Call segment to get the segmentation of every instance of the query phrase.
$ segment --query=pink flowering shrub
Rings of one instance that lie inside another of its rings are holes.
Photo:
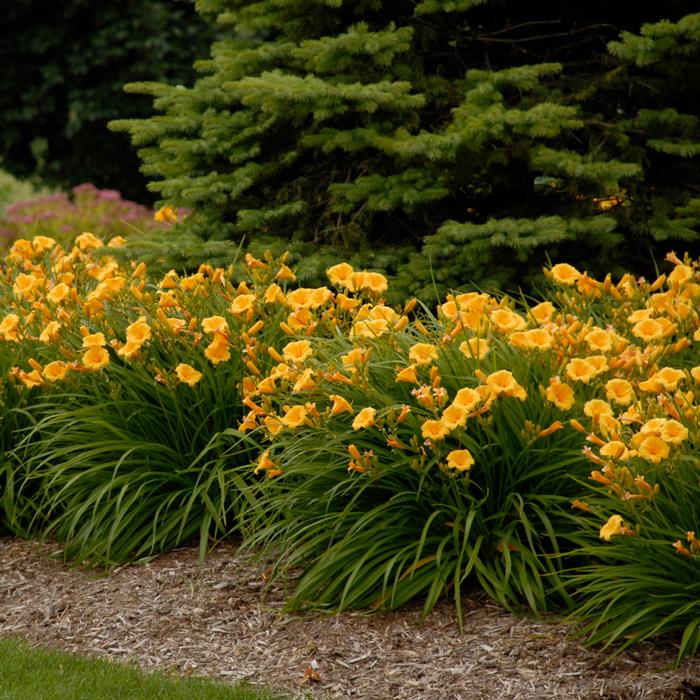
[[[142,232],[170,226],[168,222],[154,221],[154,212],[149,208],[131,201],[122,199],[121,194],[115,190],[96,188],[93,184],[85,183],[72,188],[71,194],[58,193],[17,201],[7,207],[0,221],[0,247],[6,246],[19,237],[42,235],[53,238],[60,242],[67,242],[84,232],[89,231],[99,236],[109,238],[136,232]]]

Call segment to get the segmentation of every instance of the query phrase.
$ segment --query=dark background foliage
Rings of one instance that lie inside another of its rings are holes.
[[[190,0],[62,0],[14,0],[3,4],[0,22],[0,54],[3,63],[0,78],[0,166],[19,176],[39,176],[44,182],[66,188],[84,182],[120,190],[127,197],[145,202],[153,197],[146,190],[146,179],[140,174],[138,158],[124,135],[108,131],[106,124],[111,118],[147,116],[150,112],[150,101],[145,97],[125,94],[122,85],[133,80],[160,80],[175,84],[189,84],[194,80],[193,60],[207,55],[208,47],[216,33],[212,23],[196,13]]]

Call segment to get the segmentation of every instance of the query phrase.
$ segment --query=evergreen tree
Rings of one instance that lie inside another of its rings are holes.
[[[697,99],[700,50],[700,14],[690,14],[692,2],[618,4],[606,2],[522,3],[511,0],[199,0],[200,11],[218,13],[218,23],[229,32],[196,67],[204,75],[190,88],[138,82],[127,89],[153,96],[157,117],[114,122],[113,128],[130,132],[154,191],[164,200],[194,211],[185,226],[205,239],[231,238],[253,248],[269,244],[270,235],[298,252],[302,275],[312,276],[341,256],[385,268],[401,280],[402,291],[428,295],[431,286],[526,282],[540,269],[545,257],[590,261],[594,272],[645,261],[650,253],[697,239],[700,229],[699,180],[693,159],[700,151]]]

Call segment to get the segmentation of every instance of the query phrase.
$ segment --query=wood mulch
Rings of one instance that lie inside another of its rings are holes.
[[[234,682],[245,679],[299,699],[360,698],[364,700],[427,700],[583,698],[628,699],[700,697],[700,665],[695,657],[676,670],[664,670],[673,660],[677,649],[674,640],[639,645],[608,662],[602,652],[583,648],[569,638],[564,625],[512,616],[476,592],[465,602],[463,631],[459,632],[453,607],[446,601],[421,623],[419,606],[385,614],[345,613],[338,615],[302,615],[283,612],[283,591],[276,589],[266,592],[260,570],[249,557],[238,552],[235,543],[221,544],[200,567],[195,548],[182,548],[145,564],[124,566],[108,575],[68,567],[51,556],[52,547],[0,536],[0,636],[136,664],[145,669],[162,669]]]

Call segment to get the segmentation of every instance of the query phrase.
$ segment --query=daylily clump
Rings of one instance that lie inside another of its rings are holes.
[[[300,287],[284,259],[245,257],[247,279],[231,280],[223,269],[204,264],[187,275],[173,270],[154,280],[143,263],[120,264],[110,243],[86,231],[69,250],[47,237],[17,240],[8,253],[0,282],[0,351],[13,360],[6,379],[27,392],[58,391],[74,382],[103,380],[117,387],[133,373],[169,390],[184,402],[229,401],[229,430],[259,449],[246,475],[260,487],[260,500],[290,488],[300,495],[291,514],[273,509],[272,521],[296,518],[284,532],[298,533],[300,547],[315,533],[329,547],[336,546],[332,527],[320,534],[314,527],[333,512],[332,498],[353,500],[338,507],[338,519],[393,503],[389,484],[400,484],[400,497],[425,509],[407,518],[417,526],[416,549],[386,556],[394,569],[376,577],[378,601],[391,590],[411,590],[413,574],[437,571],[452,556],[507,606],[525,598],[532,609],[544,608],[551,588],[567,600],[564,566],[552,555],[568,545],[567,530],[585,533],[593,552],[663,542],[672,561],[700,563],[697,511],[675,496],[682,491],[697,495],[698,476],[700,353],[700,275],[698,262],[669,253],[670,271],[652,282],[632,277],[596,279],[564,262],[544,271],[552,286],[549,298],[528,307],[507,296],[475,292],[451,293],[432,313],[411,300],[396,309],[386,304],[387,278],[340,262],[327,270],[328,286]],[[330,480],[317,495],[303,495],[315,478]],[[459,572],[443,579],[445,589],[467,576]],[[531,588],[516,582],[514,570]]]

